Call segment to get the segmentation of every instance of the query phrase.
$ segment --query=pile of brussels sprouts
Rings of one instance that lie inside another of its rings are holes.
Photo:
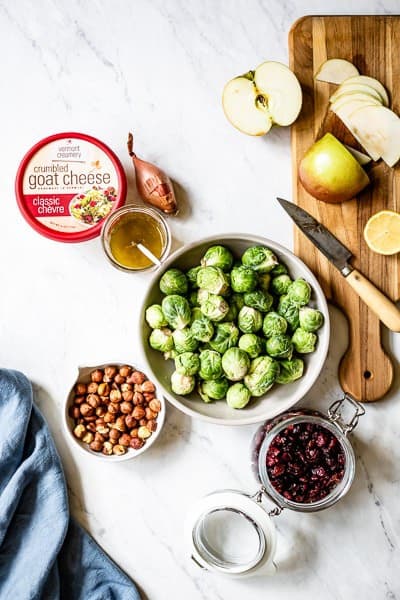
[[[163,353],[165,358],[175,360],[175,370],[171,377],[171,390],[178,395],[189,395],[196,387],[204,402],[226,399],[229,406],[237,409],[244,408],[252,397],[263,396],[275,383],[285,384],[295,381],[303,375],[304,365],[301,355],[314,352],[317,341],[316,331],[323,325],[324,318],[320,311],[307,306],[310,300],[311,286],[303,279],[292,280],[285,265],[281,263],[269,248],[262,246],[249,247],[236,262],[230,250],[218,244],[209,248],[198,265],[185,272],[175,268],[168,269],[159,280],[159,287],[164,296],[162,303],[149,306],[145,312],[146,321],[152,329],[149,339],[150,347]]]

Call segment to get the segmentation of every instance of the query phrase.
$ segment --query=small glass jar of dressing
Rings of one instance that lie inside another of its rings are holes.
[[[171,236],[168,224],[161,214],[152,208],[135,205],[128,205],[116,211],[105,221],[101,236],[103,248],[107,257],[113,266],[126,272],[134,272],[153,271],[168,256],[171,244]],[[149,254],[154,256],[153,260],[149,258]]]

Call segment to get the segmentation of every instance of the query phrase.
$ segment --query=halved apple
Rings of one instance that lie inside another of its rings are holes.
[[[345,59],[333,58],[326,61],[321,65],[315,77],[319,81],[336,84],[340,84],[347,79],[354,76],[358,76],[359,72],[353,64]]]
[[[375,89],[368,85],[359,83],[355,83],[347,84],[346,83],[341,85],[335,93],[331,96],[330,101],[331,103],[344,95],[351,93],[363,93],[375,98],[377,100],[382,104],[383,102],[383,98]]]
[[[361,84],[367,85],[371,87],[377,91],[380,95],[382,99],[385,106],[389,106],[389,98],[386,90],[384,86],[375,78],[363,75],[356,75],[358,76],[353,76],[345,80],[344,84],[345,86],[356,83]]]
[[[299,178],[303,186],[311,195],[320,200],[331,203],[337,203],[351,199],[357,195],[369,182],[368,176],[355,158],[338,139],[328,132],[308,150],[299,165]]]
[[[356,149],[346,144],[343,145],[347,148],[347,149],[356,159],[361,166],[363,166],[370,163],[371,161],[371,157],[370,157]]]
[[[400,158],[400,119],[395,113],[386,107],[382,106],[366,106],[357,109],[347,118],[352,131],[356,133],[359,137],[363,146],[366,147],[364,142],[368,143],[382,158],[390,167],[394,166]]]
[[[278,62],[268,61],[261,64],[255,71],[251,71],[228,82],[224,87],[222,102],[225,115],[234,127],[249,135],[258,136],[266,134],[274,124],[284,126],[289,125],[294,122],[300,111],[302,103],[302,94],[300,85],[294,73],[286,66]]]

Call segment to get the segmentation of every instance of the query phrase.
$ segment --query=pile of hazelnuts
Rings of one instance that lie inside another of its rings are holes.
[[[142,372],[138,371],[127,365],[119,367],[111,365],[101,369],[96,369],[90,373],[90,383],[77,382],[73,402],[69,409],[69,415],[74,421],[73,433],[78,439],[87,444],[92,451],[101,452],[105,455],[124,455],[130,447],[136,451],[143,447],[147,440],[157,428],[157,418],[161,408],[161,402],[155,396],[155,386]]]

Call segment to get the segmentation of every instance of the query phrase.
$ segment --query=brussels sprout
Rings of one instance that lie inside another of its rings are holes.
[[[147,308],[145,314],[145,318],[149,326],[153,329],[164,327],[168,325],[167,319],[165,317],[162,311],[161,305],[157,304],[153,304]]]
[[[224,377],[215,380],[211,380],[203,381],[199,382],[199,393],[204,402],[208,403],[213,400],[220,400],[225,398],[229,385],[228,380]]]
[[[197,266],[190,269],[186,272],[186,276],[189,284],[192,289],[194,289],[198,288],[197,281],[197,277],[198,273],[201,268],[201,266]]]
[[[286,358],[291,359],[293,352],[293,345],[290,337],[284,334],[279,334],[281,335],[276,335],[269,338],[266,343],[266,353],[275,358]]]
[[[199,307],[198,296],[198,294],[196,290],[192,290],[194,291],[191,291],[188,297],[188,299],[190,306],[195,307]]]
[[[255,358],[261,353],[263,349],[264,343],[262,339],[256,335],[252,333],[243,334],[239,339],[238,345],[240,349],[244,350],[251,358]]]
[[[195,380],[194,376],[181,374],[176,371],[171,375],[171,386],[172,390],[175,394],[182,395],[186,395],[190,394],[193,390],[195,385]]]
[[[303,279],[299,278],[292,282],[288,289],[287,295],[293,303],[299,306],[304,306],[309,302],[311,294],[311,288],[310,284]]]
[[[274,253],[268,248],[263,246],[255,246],[247,249],[244,253],[242,257],[242,261],[243,265],[250,267],[254,270],[263,273],[268,273],[278,264],[278,260]]]
[[[278,335],[286,333],[287,328],[288,324],[284,317],[275,312],[272,311],[264,317],[263,326],[263,331],[264,335],[268,338],[272,336]]]
[[[160,280],[159,285],[161,292],[167,295],[176,294],[183,295],[187,293],[188,289],[188,282],[186,277],[184,273],[178,269],[173,268],[166,271],[162,276]]]
[[[169,295],[164,298],[162,302],[162,311],[166,318],[170,326],[174,329],[182,329],[190,323],[191,317],[191,309],[187,300],[183,297],[179,295]]]
[[[175,350],[180,354],[186,352],[193,352],[197,349],[198,345],[198,341],[194,337],[191,332],[190,328],[187,327],[183,329],[177,329],[173,332],[172,337],[173,337]]]
[[[222,357],[222,368],[227,378],[232,381],[239,381],[245,376],[250,366],[250,358],[244,350],[236,347],[232,347],[227,350]]]
[[[233,322],[225,322],[217,325],[215,335],[213,339],[209,343],[210,348],[220,353],[221,354],[225,353],[227,349],[232,347],[236,345],[238,341],[239,337],[239,330]]]
[[[299,325],[299,309],[297,305],[289,298],[288,294],[280,296],[277,310],[278,314],[285,318],[289,325],[293,332]]]
[[[290,360],[283,360],[279,362],[280,370],[279,374],[276,379],[276,382],[280,384],[287,384],[292,382],[302,377],[304,369],[304,363],[302,359],[298,358],[294,358]]]
[[[221,296],[217,295],[210,294],[207,300],[201,304],[201,309],[204,315],[208,318],[213,321],[219,321],[223,320],[226,316],[229,310],[229,304]]]
[[[191,328],[191,333],[195,339],[201,342],[208,342],[212,339],[214,332],[214,327],[210,320],[201,313],[201,317],[197,317],[192,323]]]
[[[262,312],[268,312],[272,305],[273,301],[273,297],[268,293],[264,292],[260,290],[254,290],[256,291],[245,293],[244,296],[244,301],[245,305],[256,309]]]
[[[286,294],[293,280],[286,274],[282,274],[272,278],[270,288],[271,293],[275,294],[280,296]]]
[[[213,294],[219,295],[226,293],[229,287],[227,278],[224,272],[218,267],[209,266],[207,267],[203,267],[198,271],[197,278],[197,284],[200,289],[204,289]]]
[[[248,373],[243,380],[245,384],[253,396],[259,397],[266,393],[273,385],[279,373],[279,363],[275,360],[268,356],[260,356],[251,362],[250,368]]]
[[[270,273],[272,277],[275,277],[284,274],[288,274],[288,270],[285,264],[281,263],[278,263],[271,271]]]
[[[174,359],[178,356],[178,352],[173,348],[171,350],[164,352],[164,360]]]
[[[257,279],[257,274],[249,267],[242,265],[243,266],[234,267],[231,272],[231,286],[233,291],[239,293],[251,292],[256,288],[258,280]]]
[[[317,331],[324,323],[324,316],[319,310],[308,307],[302,307],[299,312],[300,327],[306,331],[311,332]]]
[[[161,352],[167,352],[171,351],[174,347],[174,342],[171,330],[167,328],[157,328],[152,331],[149,338],[149,343],[152,348]]]
[[[212,295],[211,293],[204,289],[199,289],[197,293],[197,301],[200,306],[203,303]]]
[[[201,266],[213,266],[221,268],[224,271],[229,271],[232,267],[233,261],[233,257],[231,253],[228,249],[221,245],[217,245],[209,248],[201,261]]]
[[[292,337],[292,340],[295,350],[300,354],[310,353],[315,351],[316,341],[317,343],[317,337],[315,333],[309,332],[299,327],[294,333]]]
[[[192,308],[191,313],[191,323],[198,319],[202,319],[204,316],[199,306],[196,306]]]
[[[245,407],[249,402],[251,397],[251,393],[246,386],[242,383],[234,383],[228,390],[226,396],[226,401],[228,405],[232,408],[237,409],[241,409]]]
[[[201,379],[208,380],[212,380],[221,378],[223,376],[222,361],[221,357],[219,353],[213,350],[205,349],[200,354],[200,366],[199,375]]]
[[[258,286],[262,291],[267,292],[268,292],[271,280],[271,275],[268,273],[258,273]]]
[[[263,318],[261,313],[257,310],[248,306],[244,306],[240,311],[238,317],[238,326],[240,330],[244,333],[252,333],[256,332],[261,329],[263,322]]]
[[[223,320],[225,322],[231,322],[236,320],[238,315],[239,310],[236,305],[237,304],[232,303],[230,304],[229,305],[229,309]]]
[[[175,359],[175,368],[178,373],[185,375],[195,375],[198,371],[200,367],[200,363],[199,356],[192,352],[185,352],[178,355]]]
[[[233,293],[231,297],[230,298],[231,305],[235,305],[238,310],[239,311],[244,305],[244,295],[239,293]]]

